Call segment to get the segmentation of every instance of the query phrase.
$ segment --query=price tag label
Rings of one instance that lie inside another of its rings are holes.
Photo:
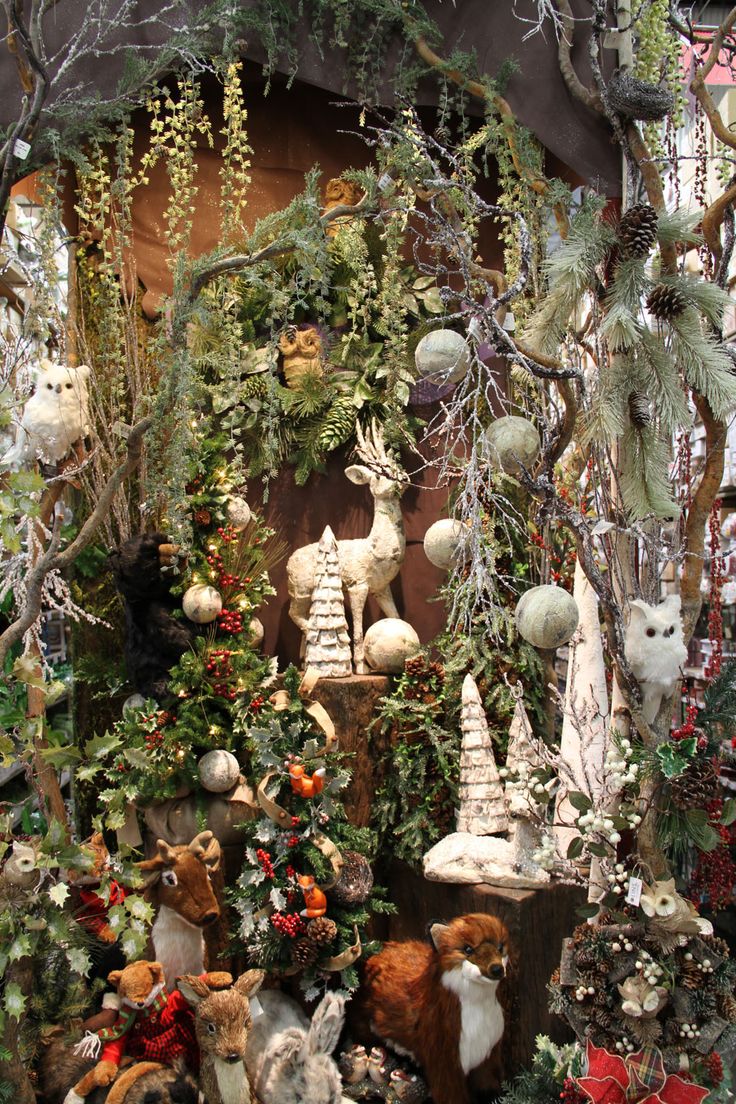
[[[17,139],[14,145],[14,154],[21,160],[25,160],[28,156],[31,150],[31,144],[21,139]]]
[[[249,1006],[252,1019],[255,1020],[258,1016],[263,1015],[263,1009],[256,995],[249,998]]]
[[[379,190],[384,191],[390,186],[392,182],[392,178],[389,173],[385,173],[378,179],[377,186]]]
[[[633,876],[629,879],[628,890],[626,898],[626,903],[635,906],[639,905],[642,892],[643,884],[642,880]]]

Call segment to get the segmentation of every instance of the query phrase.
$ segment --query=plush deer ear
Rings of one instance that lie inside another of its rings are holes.
[[[243,996],[248,997],[253,996],[260,988],[265,978],[265,970],[252,969],[247,971],[238,978],[234,984],[233,988]]]
[[[362,465],[351,465],[345,469],[345,475],[350,481],[357,485],[364,485],[370,482],[372,474],[370,470]]]
[[[449,932],[449,926],[441,923],[433,923],[429,929],[429,934],[435,949],[441,953],[443,937]]]
[[[205,982],[195,975],[184,975],[176,979],[176,985],[183,995],[189,1004],[195,1007],[203,1000],[209,996],[211,991]]]

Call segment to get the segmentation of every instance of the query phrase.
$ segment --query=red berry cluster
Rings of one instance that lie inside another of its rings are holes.
[[[562,1090],[559,1094],[560,1100],[567,1104],[582,1104],[587,1098],[580,1090],[575,1080],[569,1076],[564,1079]]]
[[[709,852],[700,852],[697,863],[690,882],[689,895],[696,904],[704,898],[708,899],[710,909],[714,912],[720,911],[732,904],[734,891],[736,884],[736,867],[731,856],[731,834],[726,826],[719,826],[717,830],[722,842],[720,846]]]
[[[160,728],[157,728],[152,731],[145,734],[145,745],[148,750],[155,750],[163,744],[164,740],[164,735]]]
[[[287,842],[287,846],[291,848],[299,845],[300,839],[298,835],[292,834],[289,838]]]
[[[273,880],[275,877],[275,872],[270,854],[260,847],[256,852],[256,856],[261,867],[267,878]]]
[[[695,721],[698,714],[698,707],[692,703],[686,710],[686,720],[680,727],[676,728],[671,731],[671,738],[675,743],[693,736],[697,738],[697,749],[703,752],[707,747],[708,741],[702,729],[696,726]]]
[[[233,653],[230,649],[212,650],[206,666],[206,673],[212,677],[213,689],[216,694],[233,702],[237,696],[236,691],[229,685],[227,680],[233,677],[233,669],[229,659]]]
[[[303,920],[298,913],[289,913],[275,912],[271,917],[271,923],[279,934],[293,939],[302,934],[306,930],[306,926]]]
[[[249,707],[250,711],[257,712],[264,707],[265,701],[263,695],[257,694],[251,701]]]
[[[701,1063],[703,1071],[710,1082],[715,1086],[719,1085],[723,1081],[724,1071],[723,1062],[720,1054],[713,1051]]]
[[[228,610],[223,608],[217,616],[220,630],[226,632],[236,635],[243,631],[243,623],[242,614],[236,610]]]

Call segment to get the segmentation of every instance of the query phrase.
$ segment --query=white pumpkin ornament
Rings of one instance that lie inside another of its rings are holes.
[[[415,362],[418,373],[422,378],[441,383],[457,384],[466,376],[469,367],[471,356],[469,346],[463,337],[454,331],[446,329],[431,331],[419,341],[415,351]]]
[[[250,619],[249,632],[249,642],[252,648],[257,648],[262,644],[265,634],[265,630],[263,625],[259,618],[255,617]]]
[[[448,518],[439,520],[429,527],[424,537],[424,550],[428,560],[435,566],[444,570],[449,569],[460,556],[463,550],[464,541],[468,534],[468,526],[460,521]]]
[[[399,673],[403,672],[405,662],[420,652],[421,646],[417,633],[409,623],[398,618],[383,618],[369,627],[364,636],[364,658],[372,671],[383,673]]]
[[[122,708],[123,717],[127,718],[145,708],[146,700],[142,694],[138,693],[134,693],[127,698],[123,703]]]
[[[494,421],[486,431],[486,438],[489,444],[492,465],[508,474],[518,474],[522,467],[527,469],[531,468],[541,452],[541,439],[535,426],[525,418],[514,416],[505,416]]]
[[[228,500],[227,509],[228,519],[230,524],[237,533],[246,528],[250,521],[252,516],[251,510],[245,499],[240,496],[233,496]]]
[[[199,759],[198,766],[199,778],[204,789],[214,793],[223,793],[233,788],[237,783],[240,773],[240,768],[237,758],[229,751],[222,749],[216,749],[208,752]]]
[[[544,649],[555,649],[568,642],[577,628],[579,617],[578,607],[572,595],[560,587],[551,585],[543,585],[532,588],[523,595],[517,604],[515,616],[517,629],[521,637],[533,646]]]
[[[215,620],[222,609],[222,598],[218,591],[212,586],[205,584],[194,584],[188,588],[183,597],[182,603],[183,611],[188,619],[198,624],[206,624]]]

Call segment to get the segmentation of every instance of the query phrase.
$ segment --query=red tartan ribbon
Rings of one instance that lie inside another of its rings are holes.
[[[657,1047],[650,1045],[637,1052],[622,1057],[595,1046],[589,1040],[586,1047],[587,1075],[576,1079],[576,1083],[582,1092],[595,1104],[700,1104],[708,1094],[708,1089],[673,1074],[666,1073],[661,1052]]]

